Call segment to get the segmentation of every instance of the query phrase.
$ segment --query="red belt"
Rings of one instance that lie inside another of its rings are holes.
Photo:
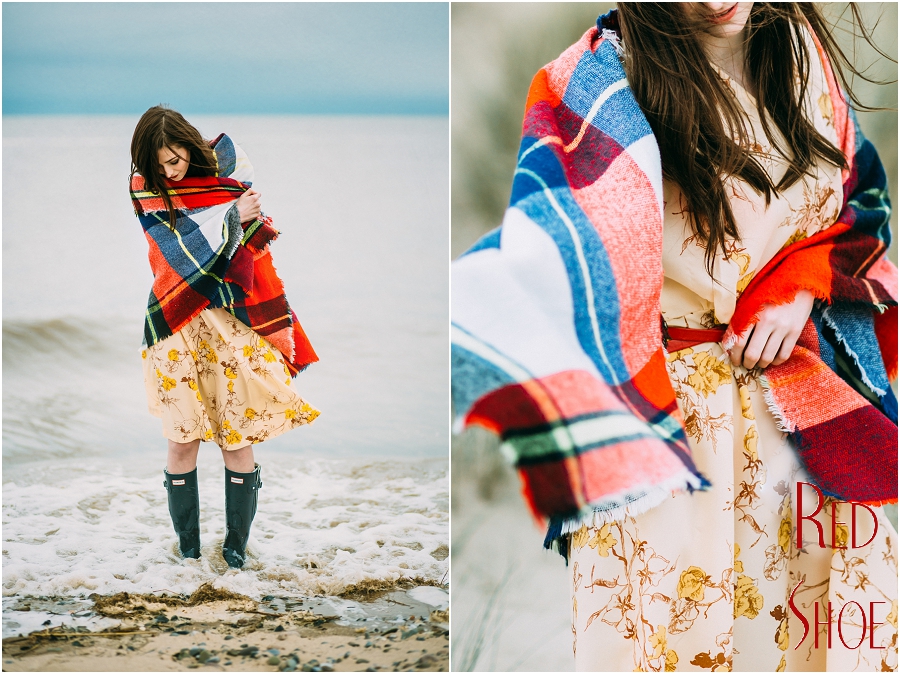
[[[727,328],[700,329],[666,326],[665,330],[668,336],[666,344],[666,348],[668,352],[672,352],[710,342],[721,342]]]

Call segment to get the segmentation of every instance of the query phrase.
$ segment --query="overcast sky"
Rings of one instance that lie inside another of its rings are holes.
[[[154,104],[165,103],[186,114],[246,113],[447,114],[449,98],[448,3],[206,3],[6,3],[2,4],[3,114],[66,113],[102,113],[139,114]]]

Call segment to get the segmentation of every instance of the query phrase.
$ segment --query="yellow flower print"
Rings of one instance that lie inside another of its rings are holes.
[[[263,357],[265,361],[270,362],[274,362],[277,360],[275,356],[272,352],[271,350],[267,350]]]
[[[198,355],[197,351],[191,350],[190,349],[190,354],[193,360],[196,361],[198,360]]]
[[[757,449],[758,437],[758,432],[755,425],[751,425],[744,438],[744,453],[748,458],[751,463],[756,463],[759,459]]]
[[[169,391],[176,387],[176,380],[166,376],[162,376],[162,386],[164,390]]]
[[[204,352],[204,356],[209,363],[217,363],[218,361],[217,355],[206,340],[201,340],[199,344],[200,350]]]
[[[609,549],[615,546],[618,542],[610,532],[610,523],[605,523],[597,533],[593,539],[589,543],[589,547],[597,549],[598,553],[601,557],[609,557]]]
[[[253,419],[257,416],[257,412],[253,409],[251,408],[247,408],[244,413],[244,416],[249,419]]]
[[[729,256],[731,260],[737,263],[739,267],[739,276],[745,275],[751,263],[751,258],[746,252],[738,252]]]
[[[225,367],[224,374],[228,379],[235,379],[237,378],[237,374],[232,367]]]
[[[252,356],[254,350],[252,346],[250,345],[245,345],[243,348],[243,355],[248,358]]]
[[[789,636],[787,620],[783,620],[779,625],[779,627],[776,633],[775,639],[779,649],[783,651],[788,650],[789,644]]]
[[[649,645],[654,648],[654,654],[650,657],[655,658],[662,654],[666,649],[666,628],[662,625],[658,625],[657,631],[650,635],[649,640]]]
[[[677,653],[673,650],[671,650],[666,653],[665,664],[665,671],[670,672],[676,671],[676,666],[678,662],[678,658]]]
[[[234,383],[233,381],[229,381],[227,386],[227,390],[232,393],[234,392]]]
[[[886,618],[886,623],[888,623],[896,629],[898,621],[897,622],[898,614],[898,604],[897,600],[894,600],[891,606],[891,610]]]
[[[830,123],[833,119],[833,105],[829,93],[825,92],[818,98],[818,106],[822,117]]]
[[[296,411],[292,409],[288,409],[284,411],[285,417],[286,420],[294,419],[296,416]]]
[[[705,593],[704,584],[707,578],[707,574],[700,568],[695,566],[691,566],[681,574],[677,587],[679,597],[693,600],[698,602],[703,601]]]
[[[168,360],[178,362],[179,360],[179,353],[177,349],[171,349],[168,353]]]
[[[742,413],[743,417],[752,420],[755,418],[751,405],[750,392],[749,387],[745,385],[741,385],[738,387]]]
[[[226,419],[222,421],[222,428],[228,430],[232,429],[232,427],[230,423],[231,422]]]
[[[314,411],[313,409],[308,403],[304,402],[299,410],[304,413],[309,413]]]
[[[688,384],[696,391],[706,397],[711,393],[715,393],[719,386],[731,379],[731,372],[726,362],[715,357],[706,352],[694,353],[695,372],[688,377]]]
[[[157,378],[161,378],[163,376],[161,371],[157,368],[156,367],[155,371]]]
[[[849,528],[844,524],[836,524],[835,541],[835,548],[846,548],[849,538]]]
[[[734,551],[734,571],[737,573],[742,573],[744,569],[742,561],[738,559],[740,552],[740,546],[735,542]]]
[[[236,444],[242,440],[242,435],[235,430],[231,430],[229,434],[226,436],[225,440],[227,444]]]
[[[289,378],[285,380],[285,384],[288,385],[290,385],[290,378]]]
[[[198,386],[196,382],[192,377],[186,377],[181,380],[188,383],[189,388],[195,392],[196,399],[202,403],[202,398],[199,392]]]
[[[764,598],[759,593],[753,579],[745,575],[739,575],[735,589],[734,606],[734,618],[745,616],[751,619],[756,618],[763,606],[764,602]]]
[[[142,359],[146,359],[147,357],[147,351],[142,349],[141,354]]]
[[[203,438],[207,441],[211,440],[213,436],[213,432],[211,429],[207,429],[204,434]]]
[[[677,351],[672,351],[666,354],[667,362],[671,362],[683,359],[687,355],[693,354],[694,352],[692,347],[688,347]]]
[[[790,512],[788,516],[783,518],[780,524],[778,532],[778,544],[786,555],[788,552],[792,536],[792,525],[790,517]]]
[[[573,533],[572,538],[572,545],[573,549],[581,549],[587,544],[590,537],[589,532],[586,526],[582,525],[580,529]]]

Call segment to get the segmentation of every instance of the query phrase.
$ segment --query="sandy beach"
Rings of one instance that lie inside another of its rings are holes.
[[[449,667],[448,611],[431,610],[407,598],[401,589],[372,596],[370,616],[351,622],[323,612],[324,603],[306,599],[309,608],[297,610],[295,600],[270,596],[259,602],[206,584],[189,597],[120,594],[95,598],[92,612],[106,626],[93,630],[87,626],[51,626],[27,635],[3,639],[3,671],[178,671],[190,669],[249,671],[447,671]],[[378,616],[382,613],[407,611],[402,617]]]

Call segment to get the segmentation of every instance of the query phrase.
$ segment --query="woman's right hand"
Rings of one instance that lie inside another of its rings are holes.
[[[254,220],[259,217],[261,211],[260,202],[261,194],[254,189],[250,188],[238,199],[236,203],[242,223],[248,222]]]

